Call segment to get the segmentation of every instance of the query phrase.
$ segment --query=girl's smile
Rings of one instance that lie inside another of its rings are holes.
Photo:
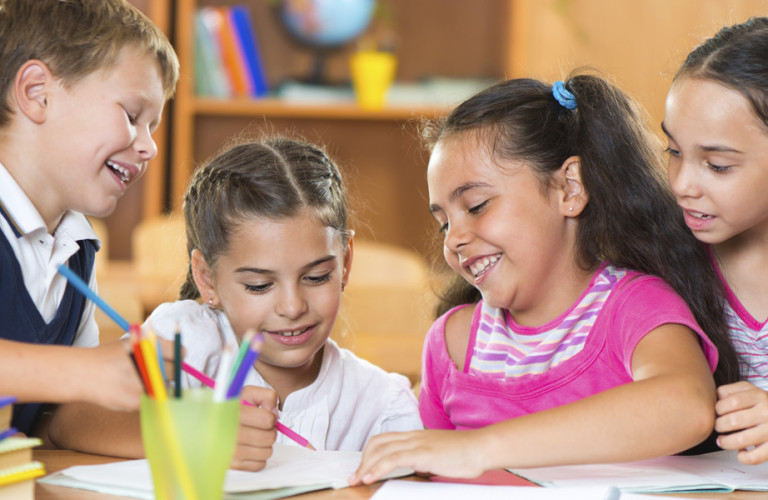
[[[332,330],[341,299],[341,286],[351,264],[351,250],[343,245],[340,235],[332,228],[324,226],[319,217],[309,208],[295,216],[272,219],[246,215],[239,218],[230,232],[228,250],[217,259],[213,273],[215,286],[202,292],[203,297],[212,296],[214,304],[225,312],[236,335],[240,337],[250,328],[261,331],[265,338],[256,368],[271,386],[298,386],[307,380],[306,373],[320,366],[315,362]]]
[[[502,255],[501,253],[495,255],[475,257],[471,259],[468,259],[461,264],[475,279],[475,286],[481,283],[486,275],[495,265],[498,262]]]
[[[300,345],[310,340],[316,329],[316,324],[304,327],[300,327],[295,329],[276,331],[264,330],[263,333],[266,334],[272,338],[277,342],[287,346],[295,346]]]

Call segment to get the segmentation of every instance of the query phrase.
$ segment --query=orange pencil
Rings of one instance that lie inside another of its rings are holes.
[[[135,361],[144,386],[147,392],[150,396],[154,396],[148,375],[144,358],[139,344],[141,335],[140,326],[135,324],[130,326],[130,340],[133,352],[133,357]]]

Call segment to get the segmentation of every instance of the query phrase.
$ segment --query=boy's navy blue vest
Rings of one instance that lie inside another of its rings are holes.
[[[72,345],[86,304],[86,299],[68,283],[54,318],[48,324],[44,321],[37,307],[30,296],[24,283],[21,269],[11,246],[4,234],[0,231],[0,337],[10,340],[41,344]],[[94,240],[80,240],[80,250],[69,259],[68,266],[88,284],[93,270],[96,245]],[[39,403],[14,405],[12,421],[11,425],[20,431],[28,434],[33,431],[44,409],[44,405]],[[21,235],[5,211],[0,208],[0,212],[9,222],[17,236]],[[51,383],[62,383],[52,379]]]

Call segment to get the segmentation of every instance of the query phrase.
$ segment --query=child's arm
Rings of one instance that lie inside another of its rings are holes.
[[[350,479],[351,484],[374,482],[396,467],[410,467],[417,471],[458,477],[475,477],[487,470],[499,468],[518,468],[567,464],[613,462],[639,460],[680,452],[704,440],[711,432],[714,422],[715,389],[712,376],[696,335],[689,328],[675,324],[666,324],[652,331],[639,342],[632,357],[633,382],[594,395],[576,402],[470,431],[423,431],[385,434],[372,438],[365,450],[360,467]]]
[[[17,396],[19,402],[39,401],[57,403],[80,401],[89,402],[119,410],[138,410],[141,387],[139,380],[122,343],[118,341],[91,348],[43,345],[16,342],[0,339],[0,394]]]
[[[743,381],[722,386],[717,389],[718,401],[715,408],[717,415],[715,430],[720,433],[731,433],[719,436],[717,442],[720,447],[725,449],[738,450],[738,460],[746,464],[758,464],[768,460],[768,393],[748,382]]]

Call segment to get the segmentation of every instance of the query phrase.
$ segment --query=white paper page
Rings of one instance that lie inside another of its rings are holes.
[[[755,466],[741,464],[736,458],[736,453],[728,450],[697,456],[670,456],[646,461],[617,464],[607,464],[552,467],[515,470],[516,474],[543,485],[574,486],[595,484],[602,485],[615,485],[624,491],[647,492],[671,492],[713,490],[729,490],[738,489],[768,491],[768,463]]]
[[[736,450],[724,450],[717,452],[694,456],[682,456],[668,457],[672,464],[680,469],[691,472],[715,482],[723,483],[734,489],[760,491],[768,491],[768,463],[753,465],[745,465],[738,461]]]
[[[544,486],[570,487],[594,485],[608,486],[613,485],[624,491],[642,492],[646,493],[727,489],[724,485],[713,484],[709,479],[678,469],[656,459],[647,461],[613,464],[601,464],[548,467],[514,470],[512,472]]]
[[[617,500],[621,497],[618,489],[610,487],[562,488],[546,488],[518,486],[498,486],[420,481],[390,480],[381,486],[370,499],[373,500],[465,500],[469,499],[500,500]]]
[[[677,496],[674,497],[670,496],[655,494],[650,495],[637,493],[621,492],[620,500],[681,500],[681,497]],[[696,500],[718,500],[713,498],[707,499],[696,496]]]
[[[233,493],[300,486],[315,485],[336,488],[346,487],[348,478],[357,467],[361,458],[361,452],[316,451],[294,446],[276,444],[264,470],[257,472],[228,470],[225,480],[224,490],[228,493]],[[143,459],[98,465],[70,467],[41,481],[75,488],[80,483],[84,489],[107,492],[107,489],[122,488],[129,495],[140,499],[152,492],[151,472],[147,461]],[[395,477],[411,474],[411,470],[399,469],[387,477]]]

